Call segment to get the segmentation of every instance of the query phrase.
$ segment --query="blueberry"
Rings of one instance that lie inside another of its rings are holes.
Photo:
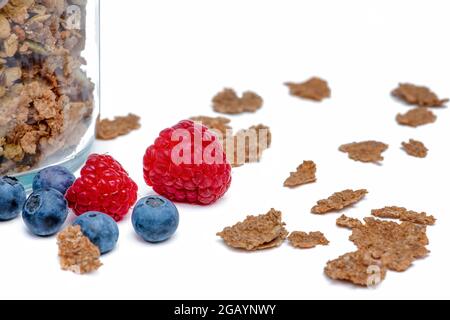
[[[179,214],[177,209],[174,204],[165,198],[157,196],[152,196],[141,199],[133,209],[132,219],[133,226],[138,235],[139,235],[145,240],[149,242],[156,243],[168,240],[175,232],[179,224]]]
[[[0,221],[6,221],[14,219],[19,215],[26,200],[26,193],[24,187],[19,183],[17,179],[9,177],[0,177]]]
[[[74,221],[73,225],[79,225],[84,235],[89,238],[91,242],[99,248],[101,253],[104,254],[109,252],[113,250],[117,243],[119,236],[119,230],[116,222],[112,218],[105,214],[98,212],[88,212],[79,217]]]
[[[24,204],[22,216],[25,223],[32,233],[38,236],[48,236],[56,234],[60,230],[67,218],[68,214],[68,206],[63,194],[56,190],[48,188],[49,189],[43,189],[33,192]]]
[[[44,169],[39,172],[35,177],[33,181],[33,191],[36,191],[40,189],[52,188],[57,190],[64,195],[65,195],[67,191],[72,185],[76,179],[74,175],[66,168],[61,166],[53,166]]]

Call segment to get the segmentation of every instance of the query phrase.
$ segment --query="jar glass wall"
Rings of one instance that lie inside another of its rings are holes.
[[[95,126],[99,110],[99,0],[0,0],[0,175],[15,176],[28,187],[35,173],[42,167],[59,164],[75,170],[84,162],[95,137]]]

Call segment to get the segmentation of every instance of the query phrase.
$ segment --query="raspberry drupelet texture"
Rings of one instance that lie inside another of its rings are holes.
[[[85,165],[81,171],[81,175],[69,189],[66,194],[66,198],[70,207],[78,216],[90,211],[95,211],[104,213],[110,216],[116,221],[121,221],[137,200],[137,194],[138,188],[135,182],[130,178],[128,174],[118,162],[108,155],[103,155],[93,154],[88,159]]]
[[[147,184],[153,187],[154,191],[172,201],[204,205],[212,204],[222,197],[228,190],[231,184],[231,166],[228,162],[222,146],[217,137],[204,126],[189,120],[185,120],[173,127],[162,131],[154,144],[147,149],[144,158],[144,177]]]

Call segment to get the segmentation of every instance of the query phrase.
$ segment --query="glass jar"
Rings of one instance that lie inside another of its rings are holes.
[[[35,173],[42,167],[59,164],[75,170],[84,162],[95,137],[95,126],[99,111],[99,0],[0,0],[0,176],[8,175],[17,177],[28,188]]]

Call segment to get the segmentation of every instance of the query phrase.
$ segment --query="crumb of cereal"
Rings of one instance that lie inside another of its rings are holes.
[[[411,84],[406,83],[404,84],[400,84],[399,87],[392,92],[392,95],[408,104],[412,105],[416,105],[422,107],[443,107],[450,99],[439,99],[437,95],[428,88],[423,86],[418,86]]]
[[[221,139],[224,139],[228,133],[232,131],[232,127],[229,125],[231,121],[230,119],[223,117],[214,117],[202,116],[199,116],[195,117],[191,117],[190,120],[194,121],[203,125],[207,127],[211,130],[221,134],[220,135]]]
[[[416,224],[432,226],[436,223],[436,219],[432,216],[428,216],[427,213],[420,213],[413,211],[405,209],[407,208],[393,206],[391,207],[387,207],[380,209],[372,210],[372,215],[379,218],[392,219],[396,219],[401,221],[414,223]]]
[[[98,140],[112,140],[118,137],[126,135],[135,130],[137,130],[141,127],[140,122],[140,117],[131,113],[126,116],[120,116],[116,117],[112,120],[107,119],[99,120],[97,124],[96,135]]]
[[[385,267],[391,270],[400,272],[405,271],[411,266],[416,259],[422,258],[427,256],[429,252],[426,247],[429,243],[426,232],[427,227],[409,222],[403,222],[400,224],[388,221],[383,221],[372,218],[366,218],[364,225],[353,229],[350,239],[358,248],[361,251],[367,252],[371,254],[372,258],[380,259]]]
[[[234,226],[225,228],[222,232],[216,234],[223,239],[227,245],[233,248],[246,250],[249,251],[254,251],[278,247],[284,242],[288,235],[285,225],[282,221],[282,212],[271,209],[267,214],[258,216],[249,216],[242,222],[238,223]]]
[[[408,126],[416,128],[418,127],[436,122],[437,117],[432,111],[425,108],[416,108],[411,110],[404,114],[398,114],[396,120],[401,125]]]
[[[317,168],[316,164],[312,161],[304,161],[303,164],[298,167],[296,172],[292,172],[289,178],[284,182],[284,186],[287,187],[292,188],[307,184],[316,182],[317,180],[316,176]]]
[[[303,249],[309,249],[314,248],[319,245],[326,246],[330,243],[324,235],[323,233],[319,232],[312,232],[308,233],[296,231],[291,233],[288,238],[291,245],[296,248]]]
[[[327,199],[321,200],[317,202],[317,205],[312,208],[311,212],[315,214],[325,214],[331,212],[335,212],[343,210],[343,209],[352,205],[362,200],[368,193],[367,189],[355,190],[357,191],[350,190],[346,190],[334,194]]]
[[[337,280],[347,281],[354,284],[366,287],[370,287],[378,284],[385,279],[387,271],[380,260],[372,258],[369,252],[361,251],[355,251],[357,252],[348,253],[335,260],[328,262],[325,268],[325,273],[330,279]]]
[[[325,80],[315,77],[314,77],[309,80],[303,83],[293,83],[289,82],[285,84],[290,90],[290,94],[293,96],[320,102],[325,99],[331,97],[331,90],[328,85],[328,84]]]
[[[336,225],[343,228],[351,229],[356,228],[362,226],[362,222],[358,219],[347,217],[346,215],[342,215],[341,217],[336,220]]]
[[[100,249],[92,243],[81,231],[81,226],[70,226],[58,234],[57,238],[59,249],[59,255],[61,268],[66,271],[71,271],[78,274],[85,274],[93,272],[99,269],[103,265],[100,261]]]
[[[216,95],[213,99],[213,110],[219,113],[230,114],[240,114],[245,112],[249,112],[253,113],[257,111],[262,108],[263,104],[263,100],[260,96],[253,92],[248,91],[243,94],[242,98],[238,96],[236,92],[232,89],[226,88],[221,92]]]
[[[339,150],[344,153],[348,153],[350,159],[361,162],[368,163],[377,163],[384,160],[382,155],[389,147],[388,145],[381,142],[373,141],[363,141],[365,142],[353,143],[347,144],[340,146]]]
[[[402,148],[408,155],[419,158],[426,158],[429,150],[427,148],[422,142],[412,139],[410,139],[409,142],[403,142],[402,144]]]

